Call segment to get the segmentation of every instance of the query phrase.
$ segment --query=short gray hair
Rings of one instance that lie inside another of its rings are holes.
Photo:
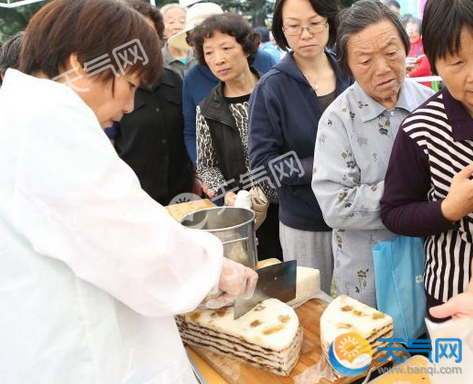
[[[175,9],[180,9],[186,12],[187,12],[187,7],[181,5],[177,3],[170,3],[172,4],[167,4],[160,8],[160,11],[163,16],[170,10]]]
[[[8,68],[18,69],[19,65],[19,58],[21,50],[21,45],[24,33],[25,32],[18,32],[7,39],[4,44],[0,53],[0,75],[3,76]],[[1,78],[0,83],[1,85]]]
[[[410,49],[410,45],[409,38],[397,15],[381,2],[373,0],[362,0],[355,3],[349,8],[343,9],[339,15],[339,24],[337,38],[337,46],[338,62],[341,70],[348,76],[353,76],[352,72],[348,65],[348,53],[347,44],[350,37],[355,34],[360,32],[369,26],[377,24],[385,20],[390,21],[396,28],[403,43],[407,55]]]

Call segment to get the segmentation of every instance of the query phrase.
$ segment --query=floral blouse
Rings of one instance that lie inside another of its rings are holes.
[[[434,91],[412,81],[407,81],[402,85],[397,105],[392,110],[388,110],[372,98],[355,82],[330,105],[320,120],[315,148],[312,187],[328,225],[334,229],[333,238],[335,269],[334,273],[339,292],[349,295],[369,305],[375,305],[372,247],[378,242],[387,240],[395,236],[385,228],[380,217],[380,201],[384,188],[384,180],[392,147],[400,125],[404,118],[432,95]]]

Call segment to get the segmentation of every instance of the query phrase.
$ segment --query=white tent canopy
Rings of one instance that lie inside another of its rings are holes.
[[[0,0],[0,7],[9,8],[13,8],[18,7],[24,5],[30,4],[42,1],[45,1],[43,0]]]
[[[13,8],[21,6],[39,2],[43,1],[45,0],[0,0],[0,7],[9,8]],[[156,1],[154,0],[150,0],[151,5],[156,5]]]

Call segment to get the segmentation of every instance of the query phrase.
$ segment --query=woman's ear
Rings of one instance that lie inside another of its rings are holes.
[[[80,76],[81,75],[86,75],[86,74],[83,68],[78,59],[77,53],[72,53],[65,59],[64,64],[64,65],[59,68],[61,74],[62,73],[68,73],[69,78],[75,78]]]
[[[88,85],[90,85],[90,81],[85,70],[83,68],[79,61],[76,53],[71,53],[65,60],[63,65],[59,67],[59,75],[54,78],[57,82],[64,83],[66,84],[74,90],[79,93],[88,92],[89,90]]]

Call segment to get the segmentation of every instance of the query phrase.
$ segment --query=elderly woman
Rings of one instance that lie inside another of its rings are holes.
[[[430,89],[413,82],[405,81],[405,60],[409,47],[409,39],[397,16],[380,2],[368,0],[358,2],[341,13],[337,46],[342,70],[354,77],[355,83],[333,102],[321,118],[314,154],[314,170],[312,186],[326,221],[333,229],[333,243],[335,264],[334,273],[338,291],[372,306],[376,305],[372,249],[377,242],[387,240],[394,235],[384,227],[380,215],[380,201],[384,188],[384,179],[392,146],[400,124],[404,118],[433,93]]]
[[[65,382],[69,384],[196,383],[174,320],[174,315],[194,309],[214,287],[225,293],[206,304],[218,306],[250,289],[257,276],[253,270],[223,258],[222,243],[212,235],[187,230],[172,219],[166,210],[143,191],[135,174],[118,156],[102,130],[134,109],[134,93],[141,83],[153,84],[160,73],[161,61],[158,36],[141,15],[118,0],[55,0],[42,7],[30,21],[23,37],[19,71],[8,68],[0,95],[0,258],[0,339],[9,351],[0,358],[1,383]],[[133,52],[137,60],[129,60]]]
[[[263,169],[278,187],[280,232],[285,261],[297,259],[299,265],[320,269],[321,274],[322,291],[330,292],[333,268],[333,259],[331,241],[331,230],[325,222],[310,185],[312,172],[313,152],[319,119],[328,105],[349,86],[351,79],[341,73],[334,56],[326,49],[335,42],[336,30],[336,19],[339,9],[337,1],[317,0],[278,0],[275,4],[272,29],[274,37],[282,50],[292,50],[269,72],[259,82],[251,99],[250,120],[250,156],[252,169],[258,170]]]
[[[187,8],[177,3],[173,3],[164,5],[160,10],[163,17],[164,25],[164,39],[166,39],[165,43],[162,49],[164,66],[174,71],[179,74],[182,79],[185,73],[193,64],[193,54],[191,49],[180,49],[172,45],[167,44],[167,40],[173,36],[179,33],[184,29],[186,21]]]
[[[211,16],[194,29],[193,38],[197,58],[200,64],[207,66],[220,82],[201,103],[197,108],[197,171],[211,197],[223,196],[225,205],[234,206],[236,194],[239,190],[252,188],[248,177],[250,173],[248,151],[248,101],[259,78],[258,73],[250,67],[249,59],[258,50],[259,36],[242,17],[234,13]],[[282,258],[282,252],[279,245],[279,236],[277,212],[278,208],[276,191],[265,181],[259,184],[271,203],[268,212],[266,220],[257,232],[259,242],[258,251],[259,258],[277,257]]]
[[[456,1],[430,0],[425,8],[423,26],[424,49],[434,72],[442,77],[446,87],[432,97],[404,121],[395,142],[387,174],[384,195],[381,203],[383,223],[392,231],[404,235],[425,237],[426,260],[425,283],[428,307],[444,303],[454,295],[473,290],[471,279],[471,263],[473,252],[473,186],[471,179],[473,167],[473,8],[470,2]]]

